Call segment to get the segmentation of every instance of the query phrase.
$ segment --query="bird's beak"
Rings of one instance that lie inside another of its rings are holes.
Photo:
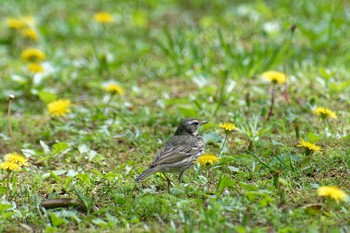
[[[203,125],[209,123],[206,121],[201,121],[200,124]]]

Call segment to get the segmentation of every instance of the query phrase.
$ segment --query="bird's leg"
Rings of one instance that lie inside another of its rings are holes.
[[[171,181],[166,175],[163,171],[163,174],[167,181],[168,187],[168,191],[170,191],[170,187],[172,186]]]
[[[186,170],[182,171],[179,175],[179,178],[178,179],[179,183],[182,183],[182,179],[183,175],[184,174]]]

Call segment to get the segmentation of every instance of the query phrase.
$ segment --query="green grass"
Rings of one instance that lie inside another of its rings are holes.
[[[350,202],[337,202],[317,196],[317,187],[336,185],[350,195],[350,125],[349,42],[349,4],[344,1],[266,1],[151,1],[44,1],[6,0],[1,2],[0,71],[0,158],[11,151],[11,136],[8,131],[7,111],[9,94],[15,95],[11,110],[13,135],[15,142],[14,150],[28,158],[30,165],[12,174],[10,182],[10,195],[6,197],[6,171],[0,171],[0,231],[7,232],[260,232],[349,232]],[[206,141],[206,152],[222,156],[220,162],[209,168],[196,166],[185,174],[183,183],[178,183],[176,175],[169,175],[174,182],[174,187],[168,193],[166,182],[161,175],[153,175],[141,184],[132,181],[150,165],[161,146],[170,138],[182,118],[196,117],[210,122],[200,130]],[[26,63],[20,59],[22,50],[29,47],[40,48],[47,56],[46,62],[53,70],[34,82],[26,70]],[[6,26],[6,17],[33,16],[37,22],[35,28],[41,37],[38,41],[27,40]],[[272,85],[262,79],[261,74],[269,69],[287,73],[288,93],[285,85],[276,85],[274,113],[268,121]],[[98,206],[96,211],[79,211],[72,208],[44,209],[39,203],[53,198],[71,198],[81,202],[88,208]],[[52,98],[72,100],[71,112],[65,117],[54,119],[47,113],[47,104]],[[311,111],[318,106],[328,107],[338,115],[327,124]],[[125,95],[111,97],[102,87],[111,80],[119,83],[125,90]],[[102,26],[93,21],[93,14],[105,10],[114,16],[116,22]],[[321,151],[308,156],[298,145],[299,136],[321,147]],[[226,133],[217,126],[224,122],[233,122],[239,130],[228,134],[227,144],[221,149]]]

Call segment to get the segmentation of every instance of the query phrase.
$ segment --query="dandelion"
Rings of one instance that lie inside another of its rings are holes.
[[[315,144],[305,141],[302,138],[297,146],[300,147],[301,147],[305,148],[306,152],[307,155],[312,154],[310,153],[314,151],[319,152],[321,149],[321,147],[315,145]]]
[[[273,116],[274,105],[275,101],[275,84],[284,84],[286,81],[286,74],[276,71],[267,71],[262,74],[262,78],[263,77],[268,81],[272,83],[273,85],[271,88],[271,102],[268,115],[267,118],[268,121],[272,115]]]
[[[45,72],[44,71],[44,69],[42,65],[38,63],[29,63],[27,66],[28,71],[29,71],[34,74],[41,73]]]
[[[16,153],[9,153],[4,156],[4,160],[6,161],[0,163],[0,169],[7,171],[6,182],[6,195],[7,199],[9,196],[10,184],[9,186],[10,180],[10,174],[14,171],[19,171],[21,167],[21,166],[25,166],[29,164],[27,164],[27,159],[20,155]]]
[[[1,169],[8,172],[5,178],[6,180],[6,198],[9,198],[10,184],[10,176],[13,171],[17,171],[20,170],[21,166],[25,166],[29,164],[27,164],[27,159],[19,154],[14,152],[13,153],[14,142],[15,142],[14,137],[12,132],[11,117],[11,108],[12,100],[16,97],[12,94],[9,95],[8,114],[8,122],[9,134],[11,137],[11,151],[12,153],[9,153],[4,156],[4,162],[0,162],[0,169]]]
[[[21,155],[17,153],[9,153],[4,156],[5,161],[12,162],[12,163],[16,163],[21,166],[25,166],[29,165],[27,163],[27,159]]]
[[[34,48],[27,48],[22,52],[21,57],[23,60],[33,62],[37,62],[44,61],[46,58],[46,56],[44,52],[38,49]]]
[[[209,166],[217,162],[220,158],[218,156],[211,154],[204,154],[197,158],[196,162],[200,164],[201,167],[204,166],[206,167],[207,175],[208,179],[210,179],[210,175],[209,170],[210,172]]]
[[[21,167],[18,163],[7,161],[3,162],[0,163],[0,168],[3,170],[10,172],[12,171],[16,171],[20,170],[20,166]]]
[[[95,21],[99,23],[104,24],[112,23],[114,20],[113,16],[110,13],[106,12],[99,12],[95,14],[93,18],[94,18]]]
[[[200,163],[201,166],[205,166],[206,164],[206,166],[211,165],[218,161],[219,159],[220,158],[215,155],[211,154],[204,154],[200,156],[196,161],[196,162]]]
[[[226,130],[224,131],[232,131],[236,129],[235,125],[231,123],[227,122],[225,123],[220,123],[219,128],[222,128]]]
[[[28,39],[30,39],[34,41],[37,41],[39,38],[38,34],[34,29],[30,28],[25,28],[20,31],[20,32],[22,36]]]
[[[335,186],[322,186],[317,189],[317,192],[318,196],[330,197],[330,198],[335,200],[336,202],[343,201],[347,201],[348,197],[346,193],[337,187]]]
[[[22,20],[15,18],[14,18],[11,17],[6,19],[6,24],[9,28],[17,30],[19,30],[25,27],[26,26],[24,22]]]
[[[323,107],[318,107],[313,110],[313,114],[320,115],[322,119],[335,118],[337,118],[336,114],[334,112],[327,108]]]
[[[30,16],[25,16],[27,17],[15,18],[11,17],[6,19],[6,23],[8,27],[16,30],[20,30],[25,28],[29,26],[34,26],[35,24],[35,20],[34,18]]]
[[[262,75],[266,80],[274,84],[284,84],[286,81],[286,75],[284,73],[275,71],[266,71],[268,72],[264,72]]]
[[[117,94],[121,96],[124,95],[124,89],[120,86],[117,84],[109,84],[105,87],[105,91],[106,91],[112,94]]]
[[[0,169],[7,171],[6,182],[6,195],[7,199],[9,197],[10,185],[10,174],[14,171],[19,171],[21,167],[22,166],[18,163],[9,161],[5,161],[0,163]]]
[[[70,112],[69,106],[70,107],[71,105],[71,101],[66,99],[61,99],[56,101],[55,101],[48,104],[48,107],[47,105],[49,115],[54,116],[52,117],[57,117],[64,116],[68,113]]]
[[[221,123],[219,124],[219,128],[223,128],[225,130],[225,134],[226,134],[222,145],[220,150],[220,154],[221,156],[224,147],[227,141],[228,136],[230,132],[236,129],[235,125],[231,123],[227,122],[225,123]]]

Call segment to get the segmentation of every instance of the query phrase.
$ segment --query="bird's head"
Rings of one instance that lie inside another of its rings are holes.
[[[198,130],[200,126],[207,123],[207,121],[201,121],[197,119],[193,119],[193,118],[191,119],[186,119],[182,120],[175,133],[175,135],[191,135],[195,136],[198,135]]]

